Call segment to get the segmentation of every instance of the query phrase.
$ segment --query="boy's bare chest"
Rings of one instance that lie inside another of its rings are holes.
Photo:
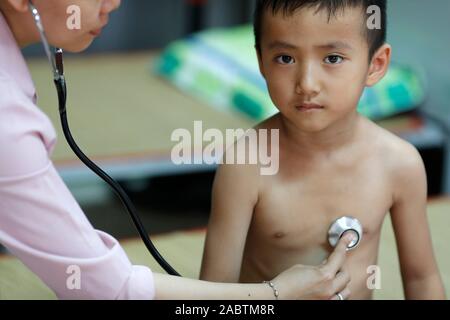
[[[263,238],[276,240],[285,247],[291,247],[297,249],[300,242],[304,247],[318,245],[327,248],[327,232],[332,222],[343,216],[352,216],[358,219],[363,226],[363,237],[369,238],[377,234],[381,228],[385,215],[390,208],[392,198],[388,178],[383,170],[375,165],[371,167],[366,164],[352,167],[341,171],[330,169],[287,175],[285,179],[279,177],[266,179],[264,187],[255,209],[251,231]]]

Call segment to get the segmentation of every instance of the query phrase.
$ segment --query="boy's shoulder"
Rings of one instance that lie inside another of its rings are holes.
[[[371,120],[368,125],[371,130],[370,144],[372,145],[376,154],[385,165],[394,178],[398,178],[402,180],[406,177],[414,175],[424,170],[424,166],[422,158],[419,152],[415,146],[393,133],[373,122]]]
[[[373,131],[375,140],[379,148],[384,149],[382,150],[388,154],[385,155],[391,155],[394,162],[399,162],[406,161],[417,156],[420,156],[415,146],[409,142],[399,136],[375,123],[370,121]]]

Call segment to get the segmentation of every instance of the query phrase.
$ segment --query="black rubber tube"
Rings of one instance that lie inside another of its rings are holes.
[[[168,274],[176,276],[181,276],[162,256],[158,251],[152,242],[144,226],[141,221],[137,212],[130,198],[119,184],[105,172],[86,156],[76,143],[72,135],[68,124],[66,107],[67,95],[66,85],[64,77],[59,78],[61,79],[54,81],[58,92],[59,112],[64,135],[69,145],[78,158],[90,169],[111,187],[120,199],[130,215],[135,226],[139,234],[148,250],[154,258]]]

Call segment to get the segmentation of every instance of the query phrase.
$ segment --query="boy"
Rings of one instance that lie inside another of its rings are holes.
[[[298,263],[319,264],[332,249],[327,240],[327,231],[332,222],[341,216],[354,216],[363,224],[362,241],[357,249],[349,252],[346,266],[351,276],[351,299],[371,299],[373,294],[366,284],[368,266],[376,265],[381,227],[386,214],[390,212],[396,237],[406,299],[445,299],[444,290],[433,252],[426,215],[427,186],[425,170],[419,154],[414,147],[359,115],[356,110],[358,102],[365,87],[376,85],[386,74],[391,59],[391,48],[386,42],[386,0],[259,0],[257,4],[255,19],[256,47],[260,69],[267,83],[271,98],[280,112],[259,125],[256,129],[279,129],[279,172],[272,176],[259,175],[258,165],[222,165],[217,172],[213,189],[212,209],[201,272],[201,278],[205,280],[234,282],[259,282],[270,278],[288,266]],[[374,4],[380,9],[381,29],[368,29],[369,8]]]

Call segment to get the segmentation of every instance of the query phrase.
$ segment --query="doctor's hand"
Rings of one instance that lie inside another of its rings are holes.
[[[347,299],[350,295],[350,291],[348,287],[350,280],[350,275],[343,267],[345,262],[347,250],[347,246],[352,240],[351,234],[341,239],[335,249],[329,257],[326,262],[319,266],[313,266],[297,265],[280,274],[272,282],[279,293],[279,299],[318,300],[330,300]]]

